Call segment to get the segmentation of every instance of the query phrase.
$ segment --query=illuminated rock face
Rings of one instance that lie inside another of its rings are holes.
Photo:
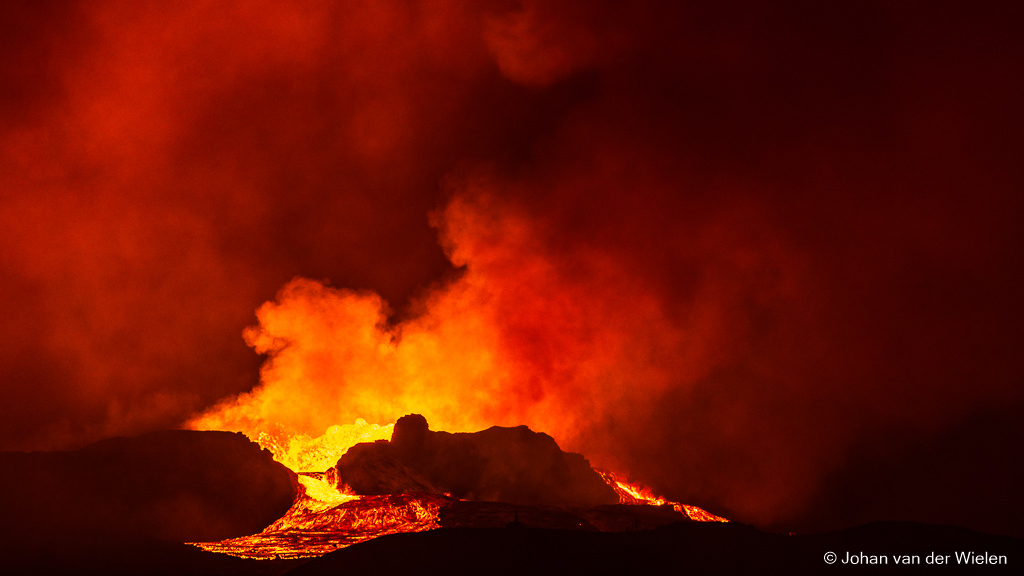
[[[31,542],[34,538],[91,537],[153,537],[174,541],[222,539],[257,532],[289,510],[295,494],[294,474],[242,435],[226,432],[166,431],[136,437],[107,439],[77,451],[26,453],[0,453],[0,504],[5,516],[4,527],[14,538]]]
[[[359,444],[350,449],[336,464],[338,484],[348,485],[355,493],[371,495],[419,492],[445,492],[458,499],[507,502],[517,504],[575,506],[592,506],[618,503],[618,496],[591,467],[583,455],[563,452],[549,435],[532,431],[525,426],[510,428],[494,427],[475,433],[430,432],[425,419],[419,415],[408,415],[397,420],[391,441]]]

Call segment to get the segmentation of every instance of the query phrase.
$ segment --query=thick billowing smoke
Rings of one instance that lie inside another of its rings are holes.
[[[507,198],[517,196],[486,175],[453,182],[454,198],[434,219],[452,263],[463,271],[458,278],[425,294],[417,316],[390,326],[387,305],[377,294],[335,289],[313,280],[295,279],[256,313],[261,324],[246,331],[246,341],[258,352],[271,355],[262,372],[262,387],[203,420],[203,427],[259,431],[281,426],[307,434],[319,434],[329,426],[362,418],[383,424],[418,409],[441,430],[464,431],[523,423],[574,444],[595,435],[620,447],[608,425],[636,419],[638,428],[668,389],[689,388],[717,366],[745,353],[754,330],[748,314],[769,315],[793,300],[799,266],[756,217],[727,210],[700,223],[672,222],[672,237],[663,228],[646,241],[670,263],[687,260],[685,293],[670,294],[667,278],[678,272],[637,260],[634,244],[644,232],[625,229],[640,224],[628,205],[648,203],[671,184],[618,173],[618,167],[604,167],[586,175],[566,175],[551,196],[565,198],[575,190],[599,186],[620,190],[623,206],[587,224],[582,235],[562,219],[585,218],[583,207],[534,215]],[[524,187],[551,186],[533,181]]]
[[[787,7],[749,2],[699,7],[674,2],[604,3],[567,1],[490,3],[248,2],[233,6],[184,1],[160,10],[133,3],[28,3],[5,6],[0,121],[0,292],[6,328],[0,344],[0,440],[5,449],[67,447],[105,436],[180,425],[198,414],[204,425],[251,431],[279,427],[311,436],[360,418],[383,425],[406,413],[422,413],[437,431],[526,424],[597,463],[634,474],[667,496],[740,520],[802,530],[888,517],[955,522],[997,531],[1020,531],[1022,466],[1005,449],[1019,444],[1022,260],[1021,73],[1020,8],[815,3]]]
[[[720,236],[731,223],[713,222],[689,229],[679,222],[676,249],[699,262],[688,272],[698,274],[686,300],[672,303],[660,283],[661,269],[652,274],[616,248],[568,236],[561,224],[530,215],[494,194],[499,185],[486,179],[458,183],[455,198],[435,217],[451,260],[464,271],[459,277],[423,297],[420,315],[393,326],[387,323],[387,304],[376,294],[334,289],[312,280],[295,279],[256,313],[261,324],[246,331],[246,341],[259,353],[269,354],[259,388],[203,418],[201,427],[244,430],[252,436],[279,428],[316,436],[332,425],[362,419],[386,424],[413,410],[421,410],[440,430],[473,431],[493,425],[527,424],[578,446],[597,447],[591,441],[611,443],[611,454],[623,447],[607,424],[635,419],[639,428],[666,390],[691,387],[718,365],[743,352],[750,330],[746,307],[759,308],[766,315],[793,298],[792,264],[781,248],[752,230],[732,239]],[[626,196],[636,184],[616,182]],[[611,183],[615,174],[595,174],[602,182]],[[619,224],[607,221],[608,233]]]

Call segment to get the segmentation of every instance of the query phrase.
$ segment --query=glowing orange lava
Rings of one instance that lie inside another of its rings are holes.
[[[728,522],[727,519],[710,513],[696,506],[669,501],[663,497],[655,495],[650,489],[642,485],[628,482],[620,475],[605,470],[596,470],[609,486],[613,488],[619,497],[621,504],[630,505],[646,505],[661,506],[670,505],[677,511],[685,515],[693,521],[704,522]]]
[[[213,542],[199,542],[189,543],[207,551],[254,559],[295,558],[320,556],[346,546],[388,534],[429,530],[439,528],[438,515],[440,509],[450,500],[446,496],[425,494],[409,495],[360,496],[346,493],[335,488],[328,474],[318,473],[301,473],[298,477],[301,488],[296,500],[286,514],[258,534]]]

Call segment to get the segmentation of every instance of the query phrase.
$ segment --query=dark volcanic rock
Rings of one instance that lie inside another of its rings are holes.
[[[618,499],[615,493],[590,466],[582,455],[563,452],[551,436],[531,431],[526,425],[513,428],[495,427],[475,433],[430,432],[424,418],[418,414],[401,417],[396,424],[391,442],[362,443],[350,449],[337,463],[338,482],[349,486],[359,494],[376,494],[433,491],[447,492],[457,499],[496,501],[518,504],[577,506],[584,507],[617,503]]]
[[[346,484],[358,494],[369,495],[422,493],[436,493],[440,492],[425,479],[398,461],[390,457],[381,455],[379,449],[366,449],[361,446],[374,446],[369,444],[361,444],[349,450],[343,466],[339,460],[339,465],[344,471],[344,479],[339,478],[339,484]]]
[[[34,554],[6,555],[0,562],[0,572],[6,576],[39,575],[165,576],[280,576],[305,563],[309,559],[284,559],[264,560],[246,559],[205,551],[191,545],[148,538],[139,539],[127,537],[122,539],[100,539],[88,538],[59,542],[60,548],[56,546]]]
[[[0,509],[4,518],[0,536],[7,545],[60,549],[65,541],[150,537],[174,541],[216,540],[259,532],[289,509],[295,494],[293,474],[243,435],[226,432],[166,431],[135,437],[104,440],[77,451],[18,453],[0,453]]]
[[[567,530],[582,530],[594,531],[598,530],[574,510],[556,506],[526,506],[500,502],[454,501],[439,511],[439,523],[444,528],[502,528],[517,524],[522,527]]]
[[[692,522],[689,518],[667,506],[606,505],[589,508],[512,504],[500,502],[490,502],[453,500],[439,510],[439,522],[442,528],[501,528],[517,522],[524,527],[533,528],[611,532],[623,532],[649,530],[670,524]]]

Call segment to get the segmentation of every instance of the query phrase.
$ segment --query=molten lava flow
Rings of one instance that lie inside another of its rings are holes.
[[[448,494],[395,494],[375,496],[358,496],[340,482],[335,462],[355,444],[362,442],[390,440],[396,424],[381,426],[358,419],[352,425],[333,425],[322,435],[315,438],[278,431],[274,433],[261,432],[256,439],[261,446],[273,453],[275,459],[297,473],[298,495],[287,513],[258,534],[214,542],[192,543],[205,550],[254,559],[291,558],[319,556],[349,545],[388,534],[439,529],[442,509],[447,509],[451,518],[455,500]],[[669,501],[641,485],[629,482],[619,475],[607,471],[595,470],[615,492],[623,505],[659,507],[657,522],[671,522],[680,520],[669,509],[694,521],[728,521],[696,507]],[[566,508],[565,513],[580,514],[578,526],[587,518],[599,523],[601,530],[621,531],[623,524],[621,517],[617,520],[604,511],[593,517],[594,510]],[[485,506],[470,513],[470,524],[491,513]],[[626,513],[626,521],[637,527],[639,518]]]
[[[360,498],[358,495],[350,494],[338,490],[333,484],[327,473],[306,473],[298,475],[298,481],[302,487],[301,493],[285,517],[294,516],[300,513],[317,513]],[[280,518],[275,525],[281,522]]]
[[[429,530],[440,527],[438,520],[439,510],[451,501],[445,496],[423,494],[413,495],[359,496],[340,491],[333,486],[333,480],[328,473],[303,473],[298,476],[300,492],[293,505],[286,514],[258,534],[214,542],[190,543],[204,550],[255,559],[295,558],[320,556],[346,546],[388,534]]]
[[[613,488],[619,497],[621,505],[645,505],[660,506],[671,505],[676,511],[685,515],[693,521],[706,522],[728,522],[727,519],[710,513],[696,506],[669,501],[663,497],[655,495],[650,489],[644,486],[628,482],[619,475],[608,471],[596,470],[609,486]]]
[[[394,425],[380,426],[358,420],[352,425],[331,427],[324,435],[316,438],[263,434],[258,439],[261,445],[272,452],[277,460],[294,469],[317,467],[323,472],[297,472],[299,492],[292,506],[286,514],[258,534],[214,542],[192,543],[205,550],[256,559],[291,558],[319,556],[349,545],[388,534],[439,529],[442,509],[451,509],[455,501],[447,494],[397,494],[377,496],[361,496],[353,494],[338,482],[337,470],[330,465],[358,441],[390,439]],[[668,507],[694,521],[728,521],[696,507],[669,501],[641,485],[628,482],[621,476],[608,471],[596,470],[605,482],[615,491],[622,505]],[[612,526],[600,529],[618,530],[622,528]]]
[[[673,505],[675,509],[687,515],[692,520],[702,522],[728,522],[728,519],[712,514],[696,506],[691,505],[679,504],[674,503]]]
[[[648,488],[640,485],[629,483],[616,474],[608,471],[600,470],[596,470],[609,486],[613,488],[619,497],[620,504],[629,505],[652,505],[659,506],[668,504],[668,501],[661,497],[654,495],[652,491]]]

